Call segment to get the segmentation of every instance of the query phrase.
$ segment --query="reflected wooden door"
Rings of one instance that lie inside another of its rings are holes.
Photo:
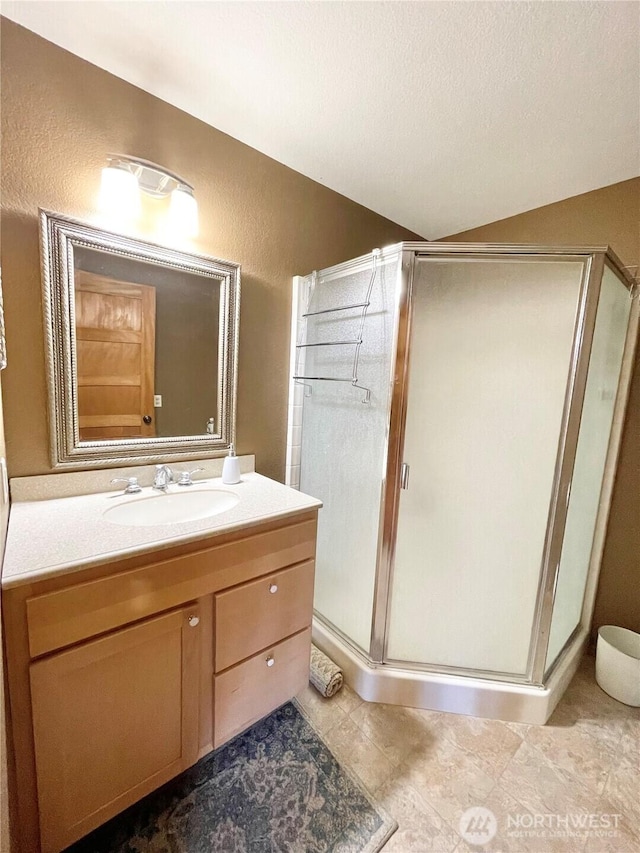
[[[155,287],[120,281],[81,270],[75,270],[75,297],[79,431],[81,440],[155,436],[155,413],[153,405],[155,357]]]

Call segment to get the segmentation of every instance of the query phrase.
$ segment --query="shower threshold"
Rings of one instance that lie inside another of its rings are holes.
[[[581,629],[566,648],[543,686],[494,680],[483,677],[466,676],[401,668],[398,664],[371,664],[318,618],[313,619],[313,643],[342,668],[346,682],[366,701],[398,705],[526,724],[545,725],[577,670],[587,642],[587,632]]]

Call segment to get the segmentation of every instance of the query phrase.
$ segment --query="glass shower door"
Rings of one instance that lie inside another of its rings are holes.
[[[584,269],[583,260],[536,256],[473,257],[417,258],[412,289],[408,396],[403,459],[411,467],[407,489],[401,491],[387,633],[385,660],[520,676],[526,673],[577,313]]]

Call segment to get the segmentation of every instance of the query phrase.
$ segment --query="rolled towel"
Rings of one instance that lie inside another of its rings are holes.
[[[331,697],[340,690],[343,684],[343,674],[340,668],[321,651],[313,645],[311,647],[310,680],[311,684],[324,696],[328,698]]]

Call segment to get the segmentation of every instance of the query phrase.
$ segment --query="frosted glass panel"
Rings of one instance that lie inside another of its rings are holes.
[[[316,569],[315,610],[368,652],[370,642],[380,511],[381,487],[386,457],[386,445],[398,254],[381,264],[376,276],[364,325],[358,368],[358,383],[371,389],[370,402],[363,403],[364,391],[345,382],[309,380],[311,395],[303,397],[303,408],[300,489],[324,501],[319,517]],[[354,271],[330,274],[320,279],[311,292],[311,277],[307,278],[302,301],[305,311],[318,311],[364,302],[371,277],[371,263]],[[299,324],[301,337],[308,343],[358,340],[363,308],[316,315]],[[297,371],[307,376],[352,377],[355,347],[348,345],[309,347],[301,351]]]
[[[582,271],[581,262],[508,260],[419,260],[414,283],[410,373],[404,459],[410,466],[409,488],[401,496],[387,651],[388,659],[525,674],[546,529]]]
[[[578,624],[580,619],[610,434],[631,304],[628,290],[607,266],[602,281],[591,353],[567,518],[557,584],[547,657],[547,662],[552,663]]]

